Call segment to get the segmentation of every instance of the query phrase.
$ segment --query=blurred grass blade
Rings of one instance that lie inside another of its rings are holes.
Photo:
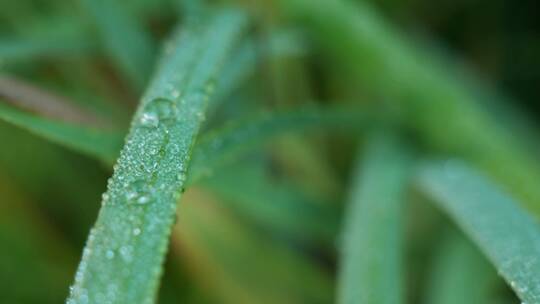
[[[373,135],[369,140],[361,162],[354,172],[349,204],[345,212],[345,219],[342,243],[341,262],[338,283],[338,302],[349,304],[357,303],[374,304],[389,304],[404,303],[403,278],[403,261],[404,257],[403,238],[404,194],[411,161],[410,151],[392,135],[382,133]]]
[[[216,288],[220,303],[259,303],[264,304],[281,303],[285,304],[304,303],[331,303],[333,288],[329,275],[313,260],[279,243],[251,227],[247,226],[219,206],[223,205],[212,196],[195,187],[186,192],[184,212],[180,213],[174,243],[179,249],[187,268],[192,271],[195,280],[202,284],[210,295]]]
[[[297,190],[293,189],[286,184],[273,180],[262,171],[243,166],[234,166],[202,182],[201,186],[220,196],[228,206],[236,212],[267,230],[276,232],[287,238],[296,238],[300,240],[333,246],[334,238],[337,230],[338,216],[337,206],[333,204],[326,204],[326,202],[316,202]]]
[[[122,134],[111,131],[75,125],[71,123],[56,121],[40,117],[12,107],[0,102],[0,119],[24,129],[28,131],[57,143],[81,152],[85,154],[99,159],[109,164],[113,162],[118,153],[121,143]]]
[[[96,116],[89,112],[83,110],[78,107],[72,102],[63,97],[44,90],[20,79],[15,78],[11,76],[0,74],[0,97],[5,98],[6,101],[17,106],[40,114],[49,117],[68,122],[84,124],[98,124],[99,120]]]
[[[199,141],[194,153],[189,183],[195,182],[201,178],[212,174],[214,170],[236,159],[242,153],[266,142],[270,139],[285,133],[319,127],[326,128],[341,129],[347,131],[358,130],[377,118],[369,118],[354,109],[305,107],[300,109],[263,114],[256,117],[234,122],[222,128],[209,132]]]
[[[517,202],[483,177],[477,172],[458,161],[448,161],[444,163],[428,164],[421,168],[418,180],[420,190],[432,197],[435,203],[448,214],[479,247],[495,266],[501,275],[510,285],[524,303],[540,303],[540,237],[540,226],[536,220],[519,206]]]
[[[152,303],[155,299],[163,262],[176,212],[176,204],[185,185],[185,178],[194,142],[204,118],[210,92],[210,87],[246,25],[245,14],[235,10],[226,10],[212,15],[202,23],[185,28],[173,41],[171,51],[160,64],[155,76],[142,99],[132,123],[131,129],[105,194],[97,221],[89,236],[68,302],[77,303],[88,301],[95,303]]]
[[[96,48],[88,38],[87,31],[80,22],[76,22],[70,18],[56,17],[44,21],[34,33],[29,33],[19,36],[4,36],[0,37],[0,62],[2,66],[17,63],[28,62],[35,59],[48,58],[57,58],[61,56],[79,55],[88,53]]]
[[[357,81],[361,80],[367,88],[371,88],[375,93],[394,101],[399,107],[407,123],[429,144],[436,149],[458,155],[476,163],[497,180],[509,186],[509,190],[525,204],[540,215],[540,169],[539,165],[526,151],[527,143],[519,142],[515,136],[511,125],[499,123],[499,119],[488,114],[488,110],[482,108],[476,97],[458,77],[450,77],[452,68],[441,64],[432,56],[412,46],[389,24],[372,9],[367,1],[303,0],[280,0],[281,7],[290,14],[308,24],[319,44],[330,54],[336,63]]]
[[[253,38],[247,39],[238,49],[224,69],[224,76],[217,82],[216,98],[212,104],[213,107],[217,107],[221,101],[222,101],[256,72],[258,66],[263,65],[265,61],[271,61],[274,57],[289,56],[300,56],[306,53],[305,47],[302,43],[301,39],[291,31],[282,30],[271,33],[270,37],[266,38],[261,42]],[[270,50],[262,51],[263,47],[268,47]]]
[[[107,53],[112,61],[135,89],[139,90],[144,87],[148,77],[151,73],[156,51],[154,43],[151,36],[141,24],[122,7],[122,2],[103,0],[80,0],[86,10],[91,16],[97,29]]]
[[[426,303],[435,304],[446,304],[465,303],[486,304],[493,303],[493,299],[491,294],[498,278],[496,272],[483,255],[467,240],[463,236],[452,230],[447,233],[436,255],[432,271],[428,281]]]
[[[272,147],[271,154],[276,163],[283,167],[283,173],[288,177],[292,186],[297,188],[305,193],[309,193],[311,197],[315,198],[319,201],[328,203],[332,202],[341,201],[342,194],[344,191],[344,186],[335,169],[328,160],[328,155],[322,155],[313,137],[308,136],[302,137],[293,135],[283,136],[272,142]]]

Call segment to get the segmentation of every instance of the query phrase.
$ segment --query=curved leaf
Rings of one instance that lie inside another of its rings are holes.
[[[463,163],[458,161],[448,161],[443,163],[427,164],[421,168],[418,178],[419,189],[433,198],[434,203],[447,213],[480,248],[498,270],[500,274],[510,285],[524,303],[540,303],[540,247],[540,226],[535,218],[520,208],[519,204],[495,185],[488,181],[480,174]]]
[[[246,24],[246,17],[236,10],[227,10],[214,15],[206,21],[183,30],[173,41],[171,53],[166,55],[158,68],[156,75],[147,90],[136,113],[126,142],[109,183],[107,192],[103,196],[102,206],[97,220],[89,236],[67,303],[152,303],[155,299],[163,262],[176,212],[176,203],[181,195],[194,141],[203,120],[209,97],[211,83],[218,73]]]
[[[96,157],[108,163],[112,163],[118,153],[121,146],[121,142],[122,134],[118,132],[74,125],[73,123],[66,123],[43,118],[14,108],[0,102],[0,119],[27,130],[37,135],[41,136],[59,144],[63,145],[91,156]]]
[[[394,304],[404,303],[403,280],[403,259],[404,255],[402,230],[404,211],[404,193],[411,160],[408,149],[395,139],[386,134],[381,134],[372,138],[367,147],[363,159],[354,172],[352,187],[349,203],[345,212],[345,217],[340,265],[338,297],[338,303]]]

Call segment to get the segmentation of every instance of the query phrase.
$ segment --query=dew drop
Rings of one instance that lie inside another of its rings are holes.
[[[114,251],[112,250],[107,250],[106,253],[106,258],[109,259],[113,259],[115,255]]]
[[[147,103],[144,108],[143,113],[141,117],[141,125],[145,127],[152,128],[156,128],[162,123],[166,124],[171,122],[176,119],[177,111],[176,106],[173,101],[163,98],[156,98]],[[179,91],[174,90],[172,93],[173,98],[175,94],[181,95]]]
[[[140,228],[137,228],[133,229],[133,235],[136,236],[140,235],[141,231],[141,230]]]
[[[120,254],[124,261],[129,262],[131,262],[133,259],[133,251],[131,247],[132,246],[122,246],[120,249]]]
[[[151,200],[151,193],[148,185],[142,180],[138,180],[126,185],[127,189],[125,196],[128,204],[132,204],[134,203],[142,205],[149,203]]]
[[[150,197],[147,195],[142,195],[138,197],[137,202],[137,203],[141,204],[145,204],[149,202],[150,201]]]
[[[150,112],[146,112],[142,114],[140,121],[141,125],[145,127],[154,128],[158,126],[159,124],[159,117],[155,114],[157,113]]]

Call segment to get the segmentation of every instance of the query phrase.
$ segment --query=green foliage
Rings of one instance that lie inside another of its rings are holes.
[[[469,302],[474,303],[494,303],[493,294],[497,275],[494,269],[489,263],[475,247],[461,235],[453,231],[446,233],[441,243],[438,254],[435,257],[432,273],[430,275],[430,288],[425,292],[429,293],[426,297],[428,303],[439,304],[465,303]]]
[[[363,154],[365,154],[355,171],[352,184],[349,205],[346,209],[344,229],[342,233],[342,249],[339,282],[340,286],[338,297],[338,303],[404,303],[403,264],[403,258],[404,246],[402,228],[403,223],[404,197],[411,160],[410,151],[390,135],[384,134],[372,135]]]
[[[418,181],[420,189],[432,197],[435,202],[452,217],[463,230],[468,234],[495,265],[499,272],[525,303],[538,303],[540,299],[540,284],[539,280],[540,264],[537,258],[540,254],[540,226],[535,218],[528,214],[510,197],[497,187],[485,179],[478,173],[458,161],[448,161],[443,163],[437,163],[424,166],[420,171]]]
[[[245,16],[237,12],[228,11],[216,15],[204,24],[182,30],[174,40],[170,55],[166,54],[142,100],[134,119],[124,147],[108,185],[108,190],[103,196],[102,207],[96,223],[89,236],[70,296],[67,303],[78,303],[90,301],[98,303],[148,303],[154,300],[176,208],[176,202],[179,198],[184,185],[193,143],[204,117],[213,80],[245,25]]]
[[[428,304],[481,303],[540,303],[540,229],[537,218],[540,212],[539,132],[532,113],[524,114],[515,105],[515,100],[492,88],[489,82],[499,81],[522,97],[526,89],[510,85],[540,69],[521,70],[513,63],[529,56],[512,56],[510,67],[499,59],[519,49],[518,40],[535,54],[534,31],[517,35],[503,26],[504,40],[483,32],[484,18],[468,23],[459,10],[468,4],[452,2],[452,8],[422,0],[404,5],[395,1],[285,0],[246,2],[147,0],[120,2],[99,0],[63,1],[22,0],[0,3],[0,244],[0,297],[0,303],[60,303],[69,292],[67,303],[195,303],[424,303]],[[412,25],[460,48],[460,57],[419,38]],[[498,6],[488,2],[493,12],[504,15]],[[472,76],[478,66],[484,76]]]
[[[4,104],[0,104],[0,119],[20,127],[45,138],[91,156],[96,157],[105,162],[109,163],[113,162],[121,146],[121,133],[108,130],[102,130],[90,127],[80,126],[74,125],[73,123],[61,122],[41,117],[17,109]]]
[[[308,24],[315,37],[336,62],[356,80],[360,79],[373,91],[378,95],[391,100],[407,125],[416,131],[418,136],[427,144],[438,151],[463,157],[476,163],[502,183],[507,184],[513,193],[520,198],[522,202],[537,213],[537,203],[540,199],[540,167],[524,147],[528,142],[519,142],[513,134],[513,125],[499,125],[500,118],[495,117],[487,110],[481,107],[475,95],[468,90],[469,85],[458,80],[461,75],[423,51],[416,48],[401,37],[398,31],[393,29],[365,2],[321,0],[314,1],[304,0],[279,1],[285,10]]]

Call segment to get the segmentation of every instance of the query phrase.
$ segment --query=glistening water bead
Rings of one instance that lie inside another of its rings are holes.
[[[148,203],[151,199],[151,192],[149,186],[145,181],[141,180],[136,180],[128,185],[128,190],[125,196],[128,204],[144,204]]]
[[[176,119],[178,110],[175,103],[171,100],[164,98],[156,98],[147,103],[144,107],[140,120],[141,125],[148,128],[156,128],[160,125],[163,124],[167,125],[173,123]]]

